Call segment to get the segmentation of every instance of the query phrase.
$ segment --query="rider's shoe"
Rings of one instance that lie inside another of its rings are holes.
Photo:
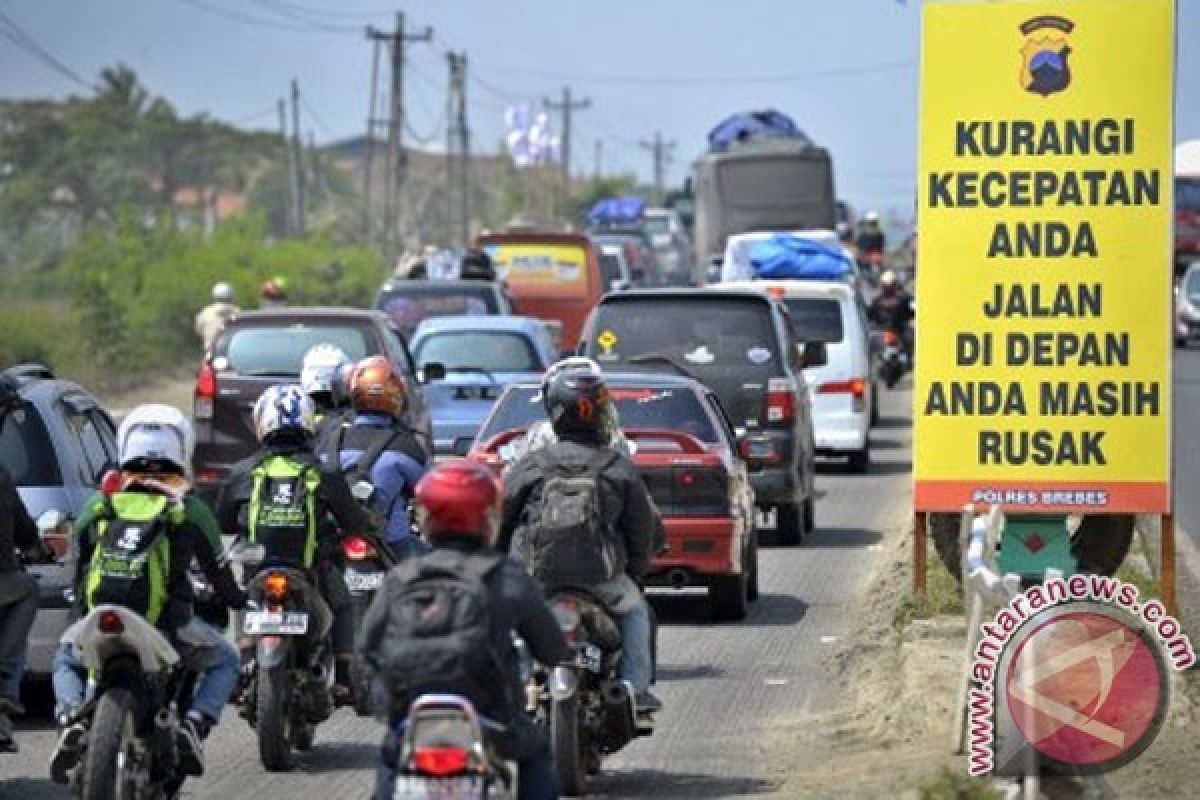
[[[203,741],[207,736],[211,727],[209,720],[200,713],[192,711],[188,713],[181,722],[178,735],[179,752],[182,768],[187,775],[198,776],[204,774],[204,764]]]
[[[83,745],[87,730],[83,724],[78,722],[66,726],[63,731],[50,761],[50,777],[55,784],[66,785],[70,782],[70,773],[79,763],[83,750]]]
[[[652,714],[661,711],[663,707],[661,701],[653,694],[648,690],[636,694],[635,700],[638,714]]]

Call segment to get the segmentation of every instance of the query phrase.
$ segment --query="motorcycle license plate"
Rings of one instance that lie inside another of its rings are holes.
[[[396,777],[396,785],[392,800],[478,800],[484,797],[484,780],[478,776],[466,776],[450,778],[432,778],[420,776],[409,776],[401,775]]]
[[[373,591],[379,588],[383,584],[384,576],[384,572],[359,572],[348,568],[344,573],[344,579],[347,586],[350,591],[358,592],[365,591]]]
[[[243,628],[244,633],[251,635],[301,635],[306,634],[308,629],[309,614],[301,612],[248,612],[245,616]]]

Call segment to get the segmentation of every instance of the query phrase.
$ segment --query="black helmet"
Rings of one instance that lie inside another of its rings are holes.
[[[592,434],[607,443],[615,426],[616,418],[611,396],[602,373],[596,364],[585,359],[571,359],[569,363],[552,366],[543,383],[543,403],[556,435],[581,434]]]

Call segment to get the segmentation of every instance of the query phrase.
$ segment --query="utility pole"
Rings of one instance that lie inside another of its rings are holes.
[[[280,127],[281,141],[287,153],[288,165],[288,190],[289,201],[287,217],[285,228],[289,236],[296,235],[298,231],[299,209],[298,205],[299,191],[297,174],[298,168],[293,147],[291,147],[287,124],[286,101],[283,97],[277,101]]]
[[[364,241],[369,243],[372,235],[372,203],[371,190],[374,154],[375,132],[378,124],[377,113],[377,88],[378,80],[380,43],[377,39],[372,42],[373,47],[371,81],[369,96],[369,107],[367,116],[365,153],[363,177],[364,231]]]
[[[662,204],[665,196],[665,169],[672,159],[672,154],[676,145],[676,141],[664,142],[661,132],[656,132],[653,140],[649,141],[644,140],[640,142],[640,146],[651,151],[653,160],[653,168],[656,203]]]
[[[446,52],[449,69],[449,89],[447,105],[447,228],[451,236],[457,235],[461,243],[466,247],[469,237],[469,130],[467,124],[466,81],[467,55],[463,52]],[[454,223],[457,214],[459,225],[456,233]],[[456,193],[458,202],[456,210],[455,197]]]
[[[396,15],[395,31],[389,34],[369,27],[367,31],[367,39],[378,42],[386,42],[390,48],[391,60],[391,86],[388,121],[387,170],[384,213],[384,251],[390,257],[394,256],[397,243],[399,188],[402,183],[405,163],[403,148],[404,107],[403,102],[403,71],[405,46],[410,42],[428,42],[432,40],[433,30],[429,25],[421,34],[405,34],[405,15],[401,12]]]
[[[302,237],[305,233],[305,200],[306,188],[305,173],[302,155],[302,146],[299,115],[299,94],[298,81],[293,77],[291,84],[292,132],[291,145],[296,173],[297,193],[297,203],[296,234]]]
[[[545,108],[550,111],[562,111],[561,142],[562,176],[564,202],[570,194],[571,117],[573,112],[585,110],[591,107],[591,98],[584,98],[577,100],[572,100],[570,87],[563,87],[562,101],[553,101],[544,97],[543,102]]]

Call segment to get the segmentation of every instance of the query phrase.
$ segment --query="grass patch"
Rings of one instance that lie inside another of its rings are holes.
[[[990,787],[983,779],[966,776],[943,767],[938,774],[923,781],[918,788],[920,800],[1002,800],[1004,794]]]
[[[928,619],[940,614],[959,615],[965,614],[961,586],[935,556],[928,560],[926,572],[926,593],[922,596],[906,595],[897,608],[893,623],[897,629],[902,630],[912,621],[918,619]]]
[[[1136,586],[1142,598],[1162,598],[1161,582],[1146,569],[1146,562],[1140,539],[1135,537],[1129,553],[1116,572],[1116,577],[1123,582]]]

